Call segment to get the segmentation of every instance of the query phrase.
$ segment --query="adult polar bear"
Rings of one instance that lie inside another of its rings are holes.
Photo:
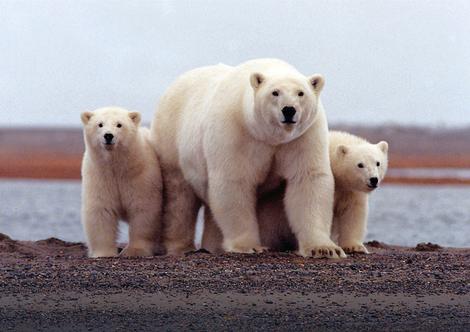
[[[284,203],[290,226],[298,241],[300,255],[332,258],[345,257],[344,252],[330,238],[330,228],[332,219],[334,186],[328,152],[328,130],[325,114],[319,97],[324,81],[321,75],[305,77],[289,64],[277,59],[259,59],[246,62],[236,67],[221,65],[198,68],[184,74],[171,85],[162,98],[152,124],[151,135],[161,163],[164,186],[164,242],[168,254],[179,254],[193,249],[196,216],[201,204],[205,205],[216,221],[223,235],[223,249],[230,252],[250,253],[262,250],[256,215],[257,193],[278,186],[282,178],[287,181],[286,195]]]

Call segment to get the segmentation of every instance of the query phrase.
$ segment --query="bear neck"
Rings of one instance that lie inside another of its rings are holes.
[[[340,197],[346,196],[354,194],[355,195],[363,195],[367,196],[371,192],[367,192],[362,190],[351,188],[351,184],[343,183],[339,181],[335,178],[335,196]]]
[[[257,140],[264,142],[266,141],[265,135],[261,129],[256,125],[257,121],[255,117],[255,111],[254,113],[255,108],[254,95],[253,91],[250,88],[243,97],[243,101],[242,116],[240,120],[242,126],[248,134]]]

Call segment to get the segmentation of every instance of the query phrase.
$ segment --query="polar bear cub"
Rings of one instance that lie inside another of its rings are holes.
[[[330,135],[330,156],[332,168],[335,179],[335,200],[332,233],[333,239],[348,253],[369,253],[363,243],[366,231],[368,210],[368,194],[377,188],[385,176],[388,165],[388,142],[382,141],[376,144],[372,144],[361,138],[348,133],[332,131]]]
[[[222,246],[225,251],[232,252],[251,253],[263,250],[260,240],[256,211],[257,193],[277,186],[283,179],[287,182],[285,200],[285,208],[290,226],[299,242],[299,255],[336,258],[345,256],[344,252],[330,238],[334,193],[334,181],[328,156],[328,131],[325,113],[319,96],[325,81],[319,73],[306,77],[288,63],[275,59],[255,59],[236,66],[218,65],[199,68],[184,74],[171,85],[162,97],[152,123],[151,134],[161,164],[164,183],[165,206],[163,214],[164,238],[167,253],[178,255],[194,248],[194,233],[197,211],[204,204],[207,213],[212,215],[222,233]]]
[[[116,256],[118,252],[116,243],[118,231],[118,220],[129,222],[129,243],[120,254],[124,256],[149,256],[154,254],[160,229],[161,199],[162,183],[159,164],[156,154],[149,141],[149,131],[145,128],[140,128],[141,115],[137,112],[129,112],[124,109],[116,107],[107,107],[98,109],[93,112],[82,112],[81,117],[84,128],[85,151],[82,166],[82,221],[86,235],[90,257],[103,257]]]

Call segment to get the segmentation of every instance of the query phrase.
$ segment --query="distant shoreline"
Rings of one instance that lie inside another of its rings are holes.
[[[11,179],[41,179],[45,180],[50,179],[76,180],[80,179],[81,155],[69,155],[56,153],[14,154],[0,154],[0,178]],[[389,170],[398,169],[454,169],[459,170],[470,169],[470,158],[452,158],[422,157],[395,156],[391,155]],[[394,176],[393,171],[385,178],[385,183],[410,184],[453,185],[470,185],[470,178],[463,178],[446,175],[445,177],[407,176]]]
[[[80,169],[84,146],[81,128],[0,128],[0,178],[39,179],[80,179]],[[466,128],[433,128],[391,125],[369,126],[347,125],[332,125],[333,130],[343,130],[364,137],[374,143],[385,139],[390,145],[389,165],[390,169],[420,169],[429,168],[470,169],[470,130]],[[423,176],[397,176],[390,172],[385,179],[385,183],[448,185],[470,185],[470,177],[462,178],[458,176],[429,177]]]

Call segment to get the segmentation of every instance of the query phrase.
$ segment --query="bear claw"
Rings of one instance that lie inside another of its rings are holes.
[[[367,248],[364,245],[360,244],[356,244],[358,245],[354,245],[342,246],[342,247],[344,251],[345,252],[349,254],[357,253],[360,254],[369,254],[369,252]]]
[[[304,257],[325,258],[330,258],[334,259],[345,258],[347,257],[344,251],[340,247],[332,246],[326,246],[324,247],[300,250],[296,253]]]
[[[254,254],[259,254],[268,251],[268,248],[263,246],[247,247],[235,246],[237,247],[228,248],[227,252],[235,253]]]

